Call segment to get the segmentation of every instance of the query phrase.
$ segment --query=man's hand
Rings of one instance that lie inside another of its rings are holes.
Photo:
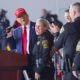
[[[35,73],[35,80],[40,80],[40,74],[36,72]]]
[[[7,38],[9,38],[13,36],[13,28],[11,31],[7,33]]]

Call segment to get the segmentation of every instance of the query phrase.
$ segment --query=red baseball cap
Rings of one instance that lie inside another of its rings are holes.
[[[22,14],[27,14],[27,13],[24,8],[18,8],[15,12],[15,16],[18,17]]]

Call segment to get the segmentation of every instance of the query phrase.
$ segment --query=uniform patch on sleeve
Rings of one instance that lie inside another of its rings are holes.
[[[42,42],[43,48],[49,48],[49,44],[47,40],[43,40]]]

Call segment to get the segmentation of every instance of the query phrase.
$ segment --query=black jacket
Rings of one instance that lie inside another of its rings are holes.
[[[49,42],[50,44],[49,39],[49,37],[48,39],[46,33],[45,33],[40,36],[38,38],[37,42],[34,46],[33,50],[34,62],[34,68],[35,72],[39,73],[40,74],[43,70],[45,67],[46,66],[49,64],[50,56],[50,47],[51,49]]]
[[[76,46],[80,38],[80,17],[79,17],[77,18],[76,18],[74,22],[70,24],[68,24],[68,25],[64,31],[58,36],[54,43],[54,45],[57,50],[63,47],[64,53],[66,55],[71,58],[73,58],[75,54],[76,50]],[[65,26],[66,26],[66,25],[65,24]],[[55,32],[55,34],[56,34],[56,33]]]

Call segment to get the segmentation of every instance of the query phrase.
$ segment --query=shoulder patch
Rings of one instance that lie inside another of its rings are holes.
[[[48,40],[43,40],[42,43],[43,48],[49,48],[49,45]]]

